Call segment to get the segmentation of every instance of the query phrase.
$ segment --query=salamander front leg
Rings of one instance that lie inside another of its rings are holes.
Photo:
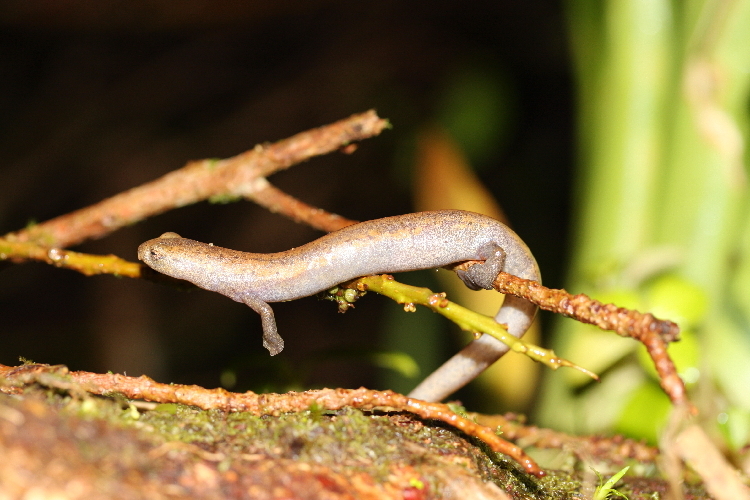
[[[260,315],[262,321],[263,335],[263,346],[269,351],[272,356],[280,353],[284,347],[284,342],[282,338],[278,333],[277,327],[273,311],[269,304],[252,295],[246,294],[242,294],[238,301],[243,302]]]

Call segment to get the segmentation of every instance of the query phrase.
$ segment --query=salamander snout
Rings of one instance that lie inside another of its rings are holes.
[[[172,232],[166,232],[159,237],[142,243],[138,248],[138,259],[152,267],[151,264],[161,259],[166,256],[167,252],[162,250],[160,243],[166,239],[182,239],[182,237],[176,233]]]
[[[162,255],[159,251],[157,246],[158,240],[150,240],[138,246],[138,259],[149,265],[154,262],[160,259]]]

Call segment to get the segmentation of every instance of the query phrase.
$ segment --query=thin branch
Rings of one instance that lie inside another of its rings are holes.
[[[118,374],[99,374],[81,371],[69,372],[66,367],[37,364],[28,364],[17,367],[0,366],[0,375],[6,382],[0,385],[0,391],[8,392],[8,385],[14,386],[34,383],[74,392],[78,389],[71,388],[70,381],[80,384],[81,389],[93,394],[104,395],[119,393],[128,398],[139,399],[161,403],[174,403],[196,406],[205,410],[218,409],[229,412],[247,412],[257,416],[277,416],[281,414],[305,411],[316,406],[328,410],[337,410],[347,406],[368,410],[380,408],[390,408],[415,414],[423,418],[441,421],[485,442],[493,451],[506,454],[515,460],[529,473],[543,477],[544,472],[521,448],[497,436],[494,429],[480,425],[455,413],[447,405],[422,401],[389,391],[377,391],[365,389],[326,389],[278,394],[232,393],[221,388],[207,389],[193,385],[167,384],[158,383],[145,376],[131,377]]]
[[[468,411],[467,416],[478,423],[492,427],[498,427],[502,429],[504,437],[510,440],[523,442],[526,447],[531,446],[544,449],[571,450],[578,458],[587,458],[596,460],[621,461],[626,458],[642,462],[654,463],[659,455],[659,449],[642,442],[619,435],[607,436],[573,436],[551,429],[528,425],[523,416],[511,413],[504,415],[485,415]]]
[[[358,222],[307,204],[296,198],[280,190],[264,179],[256,184],[257,190],[246,196],[249,200],[253,201],[274,213],[280,213],[299,223],[304,223],[314,228],[322,231],[331,232]]]
[[[543,309],[572,318],[584,323],[592,324],[604,330],[614,331],[622,336],[639,339],[644,332],[653,332],[657,334],[667,342],[676,341],[679,337],[679,326],[671,321],[658,319],[649,313],[645,313],[620,307],[613,304],[604,304],[583,294],[573,295],[563,289],[551,289],[543,286],[537,282],[520,278],[506,273],[500,273],[494,284],[495,289],[502,293],[507,293],[524,298],[533,302]]]
[[[74,270],[88,276],[100,274],[111,274],[116,276],[141,277],[145,272],[145,267],[137,263],[130,262],[114,255],[94,255],[47,247],[31,242],[21,242],[0,238],[0,260],[8,260],[14,262],[21,262],[29,260],[41,261],[54,266]]]
[[[163,212],[211,198],[251,196],[258,189],[264,187],[261,178],[316,156],[325,154],[347,146],[353,142],[377,135],[388,126],[388,122],[380,118],[371,110],[325,126],[307,131],[269,145],[257,145],[253,149],[231,158],[220,160],[202,160],[193,162],[156,180],[124,192],[96,204],[7,235],[6,240],[18,242],[33,242],[46,247],[68,247],[92,238],[99,238],[122,227]]]
[[[686,405],[694,411],[688,400],[684,383],[677,373],[676,367],[667,352],[667,343],[679,339],[679,326],[671,321],[658,319],[649,313],[644,313],[619,307],[613,304],[603,304],[583,294],[573,295],[564,290],[547,288],[534,281],[524,279],[501,272],[493,284],[499,293],[510,294],[524,298],[536,304],[542,309],[564,315],[585,323],[592,324],[604,330],[613,331],[622,336],[634,338],[644,345],[653,361],[660,378],[660,384],[674,405]]]

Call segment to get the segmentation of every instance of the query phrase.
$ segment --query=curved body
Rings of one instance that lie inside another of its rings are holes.
[[[472,288],[489,287],[500,270],[523,278],[540,281],[540,275],[535,259],[523,241],[508,227],[496,220],[477,213],[453,210],[444,210],[408,214],[363,222],[333,232],[305,245],[282,252],[266,254],[242,252],[182,238],[172,232],[144,243],[138,249],[139,258],[155,270],[164,274],[189,281],[202,288],[221,293],[237,301],[245,303],[262,315],[265,342],[274,355],[284,346],[276,331],[272,313],[267,303],[290,300],[314,294],[360,276],[440,267],[468,260],[491,260],[488,249],[499,248],[501,255],[493,273],[473,280],[461,277]],[[506,324],[510,333],[519,337],[529,328],[537,308],[523,299],[508,296],[496,317],[497,322]],[[501,351],[505,346],[489,336]],[[475,365],[473,358],[468,364]]]

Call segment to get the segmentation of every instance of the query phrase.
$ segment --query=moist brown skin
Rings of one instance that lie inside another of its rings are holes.
[[[189,281],[202,288],[221,293],[250,307],[262,316],[264,346],[274,355],[283,350],[283,341],[277,331],[270,302],[291,300],[324,291],[338,284],[361,276],[440,267],[469,260],[484,260],[458,275],[471,289],[492,288],[492,283],[500,271],[536,281],[542,280],[535,259],[521,239],[505,225],[487,216],[466,211],[442,210],[401,215],[359,223],[328,234],[308,244],[283,252],[264,254],[241,252],[183,238],[172,232],[139,245],[138,258],[158,272]],[[439,401],[470,381],[509,349],[493,337],[484,335],[470,344],[419,385],[409,396],[429,401]],[[506,325],[510,334],[520,337],[529,328],[537,307],[521,298],[508,296],[494,319]]]

